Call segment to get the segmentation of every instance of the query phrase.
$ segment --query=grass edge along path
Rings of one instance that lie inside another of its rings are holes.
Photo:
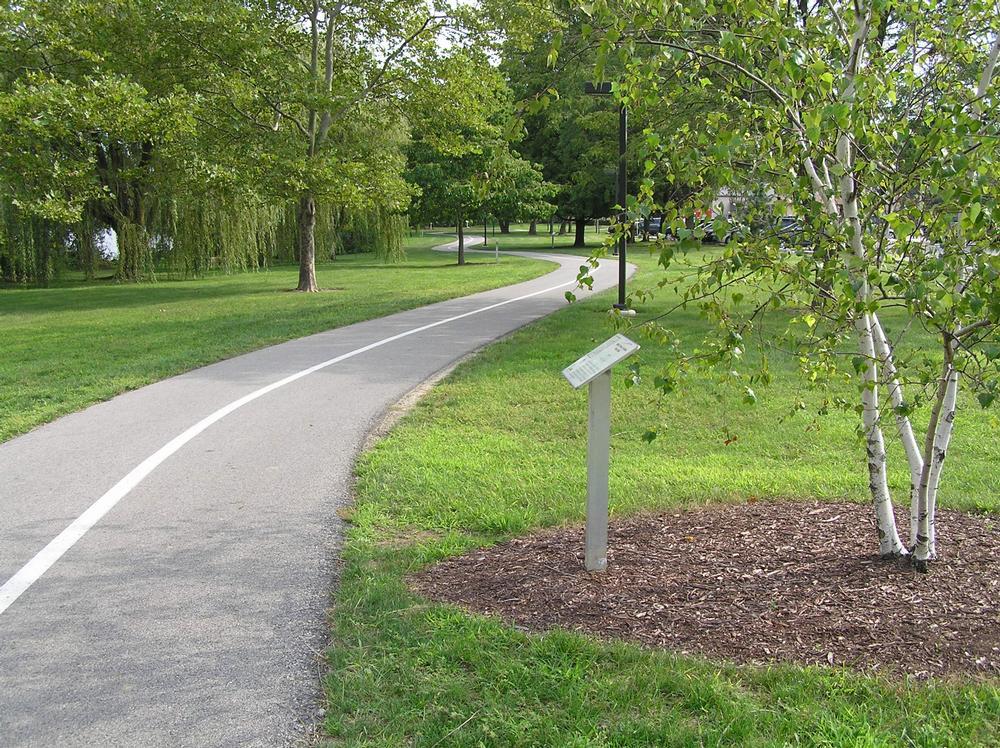
[[[322,293],[294,294],[297,267],[280,266],[261,272],[212,276],[195,280],[126,285],[98,282],[46,289],[3,289],[0,295],[0,438],[0,443],[58,417],[162,379],[276,343],[537,277],[554,268],[552,262],[504,256],[497,265],[490,256],[472,254],[466,267],[457,267],[454,254],[431,251],[453,237],[433,234],[407,240],[408,259],[396,264],[382,264],[369,255],[345,255],[316,267]]]
[[[612,296],[577,304],[490,346],[443,381],[382,441],[359,460],[356,506],[352,509],[332,621],[334,642],[328,653],[325,732],[340,745],[518,745],[603,746],[696,745],[939,746],[993,745],[1000,741],[1000,692],[992,682],[895,680],[836,668],[735,666],[622,643],[604,643],[561,630],[534,636],[494,620],[421,599],[407,588],[405,575],[437,560],[541,527],[582,520],[584,492],[585,395],[570,392],[557,374],[569,351],[610,335],[603,308]],[[722,395],[666,404],[675,419],[690,418],[689,407],[703,413],[703,423],[674,427],[672,441],[640,446],[644,422],[630,423],[620,375],[616,377],[612,499],[614,512],[766,497],[864,499],[863,471],[849,418],[776,429],[773,420],[785,406],[744,413]],[[990,431],[989,416],[967,409],[962,414],[972,421],[951,468],[977,472],[948,495],[966,494],[966,508],[996,513],[991,447],[978,445]],[[810,429],[819,429],[831,448],[810,460],[817,443]],[[737,430],[741,441],[722,447],[722,429]],[[776,475],[768,452],[784,461],[786,476]],[[648,273],[652,261],[632,255]],[[565,336],[579,337],[567,350]]]

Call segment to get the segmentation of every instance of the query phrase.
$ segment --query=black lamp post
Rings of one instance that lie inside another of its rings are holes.
[[[619,153],[617,180],[617,203],[623,208],[619,218],[621,223],[625,223],[626,215],[625,208],[627,187],[626,178],[627,115],[627,109],[623,103],[619,107],[619,131],[618,135]],[[613,307],[623,310],[627,308],[626,299],[626,259],[627,235],[624,231],[618,241],[616,253],[619,259],[619,270],[618,301]],[[585,85],[585,93],[592,95],[612,95],[612,82],[592,83],[588,81]]]

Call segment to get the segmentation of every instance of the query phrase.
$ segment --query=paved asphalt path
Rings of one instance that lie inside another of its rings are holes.
[[[167,456],[13,602],[5,608],[0,595],[0,746],[212,746],[285,745],[301,737],[316,718],[321,650],[342,527],[335,510],[349,504],[352,464],[366,436],[389,407],[425,379],[469,352],[565,305],[564,294],[582,262],[576,257],[532,253],[559,263],[559,269],[535,280],[317,334],[217,363],[128,393],[63,418],[0,445],[0,585],[11,580],[37,554],[134,469],[202,419],[245,396],[293,374],[393,336],[460,315],[466,316],[384,343],[271,390],[217,420]],[[614,267],[606,261],[595,274],[595,291],[615,285]],[[536,295],[476,313],[480,309],[530,294]],[[571,362],[552,360],[553,371]]]

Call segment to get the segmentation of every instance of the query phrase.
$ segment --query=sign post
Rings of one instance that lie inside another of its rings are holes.
[[[587,492],[585,546],[585,568],[589,571],[605,571],[607,565],[610,441],[611,370],[614,365],[635,353],[640,345],[618,333],[562,371],[563,375],[576,390],[587,383],[589,402],[587,464],[588,488]]]

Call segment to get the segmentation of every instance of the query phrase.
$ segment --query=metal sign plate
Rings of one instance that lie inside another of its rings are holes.
[[[562,374],[574,388],[579,388],[588,383],[596,377],[609,369],[615,364],[630,356],[641,348],[638,344],[621,334],[617,334],[563,370]]]

